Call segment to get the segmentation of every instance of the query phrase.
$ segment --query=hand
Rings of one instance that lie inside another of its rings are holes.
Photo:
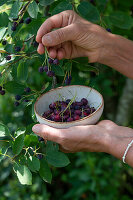
[[[60,13],[49,18],[44,22],[38,31],[36,39],[38,43],[39,41],[38,53],[43,54],[44,52],[44,46],[46,46],[49,52],[50,57],[60,59],[67,58],[67,59],[79,57],[88,57],[90,62],[97,62],[101,60],[107,50],[107,47],[110,40],[109,37],[110,33],[109,33],[101,27],[97,25],[91,23],[77,15],[74,11],[69,10]],[[52,30],[56,28],[60,28],[59,29],[52,31]]]
[[[60,146],[60,150],[66,153],[71,153],[84,151],[87,152],[105,152],[110,154],[116,157],[121,160],[122,160],[122,156],[123,156],[128,144],[130,143],[133,138],[133,129],[126,127],[122,127],[117,125],[111,121],[107,120],[103,120],[96,125],[80,126],[73,127],[66,129],[59,129],[53,128],[43,124],[38,124],[34,126],[33,126],[32,130],[38,135],[46,140],[49,140],[58,143]],[[126,159],[126,162],[133,167],[133,147],[131,147],[128,152]]]

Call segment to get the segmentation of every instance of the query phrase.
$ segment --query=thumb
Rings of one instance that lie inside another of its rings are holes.
[[[61,139],[61,129],[52,128],[52,127],[42,124],[37,124],[33,126],[32,129],[33,132],[46,140],[48,140],[58,143],[60,143]]]
[[[74,26],[74,24],[70,24],[72,25],[69,25],[63,28],[58,29],[54,31],[50,32],[46,34],[42,37],[42,42],[44,46],[55,46],[62,43],[66,41],[71,41],[75,39],[76,35],[77,34],[73,34],[76,33]]]

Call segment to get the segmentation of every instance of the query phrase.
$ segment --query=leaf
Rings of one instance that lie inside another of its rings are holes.
[[[59,145],[58,144],[51,141],[47,141],[46,146],[46,153],[54,151],[58,151],[59,149]]]
[[[80,58],[76,58],[71,61],[74,61],[81,64],[88,64],[88,58],[86,57],[78,57]]]
[[[31,3],[30,4],[28,8],[28,12],[31,17],[36,19],[39,11],[39,8],[36,2],[34,1]]]
[[[7,28],[3,27],[5,28],[0,28],[0,40],[1,40],[6,32]]]
[[[4,147],[0,148],[0,163],[5,157],[4,153],[5,155],[8,149],[7,147]]]
[[[113,25],[119,28],[124,29],[131,29],[133,26],[133,18],[125,13],[125,12],[120,11],[116,11],[114,12],[109,16],[110,20],[110,21],[112,24]]]
[[[8,21],[9,21],[7,13],[3,12],[5,13],[1,13],[0,16],[0,27],[6,27],[8,25]]]
[[[91,3],[84,1],[82,2],[81,2],[77,9],[78,11],[82,16],[83,17],[89,21],[94,22],[95,22],[95,23],[100,21],[100,15],[96,7],[91,4]]]
[[[18,178],[21,184],[26,185],[32,185],[32,174],[28,168],[27,166],[18,164],[15,164],[14,166],[14,170],[17,175]]]
[[[53,65],[52,67],[52,71],[54,71],[57,76],[64,76],[64,74],[65,76],[64,71],[62,67],[58,65],[59,66],[55,65],[57,66]]]
[[[16,19],[18,17],[19,9],[20,6],[19,1],[16,1],[13,5],[11,9],[9,17],[13,19]]]
[[[52,178],[52,174],[50,169],[46,161],[44,160],[46,159],[42,159],[40,162],[40,168],[39,173],[42,179],[46,182],[51,183]]]
[[[39,4],[42,6],[46,6],[49,5],[55,1],[53,0],[40,0]]]
[[[20,128],[18,128],[14,134],[15,137],[19,137],[18,136],[25,133],[26,129],[27,128],[22,127]]]
[[[10,136],[10,133],[8,127],[5,125],[0,123],[0,137]]]
[[[28,168],[33,172],[39,171],[40,167],[40,163],[39,159],[35,158],[37,157],[30,156],[27,160]]]
[[[7,44],[5,49],[6,51],[7,52],[12,54],[14,49],[12,44]]]
[[[21,150],[22,151],[24,144],[24,134],[22,134],[18,136],[15,140],[14,144],[13,145],[13,149],[12,149],[14,154],[16,155],[20,154]]]
[[[7,0],[0,0],[0,6],[1,6],[6,3],[7,3]]]
[[[18,67],[17,70],[17,76],[18,80],[26,81],[28,77],[28,67],[26,63],[22,62],[21,62]]]
[[[17,82],[13,81],[10,81],[6,83],[5,82],[4,86],[7,91],[13,94],[23,94],[25,87],[25,86]]]
[[[38,139],[36,135],[26,135],[24,139],[24,145],[27,147],[34,146],[38,144]]]
[[[54,15],[66,10],[72,10],[73,8],[71,3],[68,2],[70,1],[63,1],[58,4],[57,5],[52,11],[52,13],[51,11],[52,15]]]
[[[67,166],[70,162],[68,158],[64,153],[55,151],[49,151],[48,153],[47,151],[46,157],[46,161],[47,159],[48,163],[55,167],[63,167]]]

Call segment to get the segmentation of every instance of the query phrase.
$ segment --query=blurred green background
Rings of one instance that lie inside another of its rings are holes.
[[[0,200],[58,200],[81,200],[85,199],[94,200],[129,200],[133,199],[133,178],[132,180],[133,172],[131,167],[122,164],[122,162],[107,154],[101,153],[80,153],[82,152],[69,155],[71,163],[65,168],[52,168],[53,178],[52,185],[44,183],[39,176],[34,175],[32,186],[22,186],[18,181],[12,169],[10,161],[6,158],[0,165]],[[90,86],[100,91],[104,98],[105,102],[105,107],[103,115],[101,119],[109,119],[120,125],[129,126],[133,128],[133,108],[132,104],[133,100],[133,80],[127,78],[109,67],[96,63],[91,65],[99,70],[99,74],[92,72],[84,72],[73,67],[72,74],[73,79],[71,84],[81,84]],[[27,109],[22,105],[16,109],[14,106],[14,97],[8,94],[3,97],[0,96],[0,121],[7,125],[13,133],[18,127],[28,126],[32,122],[30,105]],[[106,7],[104,10],[100,3],[105,3],[105,0],[93,0],[94,4],[101,12],[105,16],[106,28],[110,28],[114,34],[118,34],[130,39],[133,40],[133,28],[122,28],[111,24],[106,17],[115,11],[121,11],[133,17],[133,2],[130,0],[114,0],[106,1]],[[27,83],[33,88],[40,90],[43,84],[47,83],[50,79],[43,75],[38,74],[38,66],[40,65],[40,61],[34,58],[35,59],[29,60],[29,74]],[[5,5],[0,8],[0,14],[3,9],[10,8],[11,0]],[[48,14],[49,6],[42,8],[42,13]],[[56,4],[51,5],[52,9],[58,3],[62,1],[56,1]]]

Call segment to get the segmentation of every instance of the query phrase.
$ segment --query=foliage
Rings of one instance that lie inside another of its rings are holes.
[[[105,108],[103,118],[108,118],[114,121],[117,110],[117,105],[125,82],[125,78],[117,72],[102,65],[97,63],[89,65],[87,59],[83,58],[71,60],[61,60],[58,66],[48,64],[48,53],[41,56],[37,54],[35,42],[35,37],[38,29],[43,22],[50,16],[58,13],[64,10],[73,9],[80,15],[86,19],[100,25],[105,29],[109,28],[113,33],[122,35],[133,40],[132,32],[133,28],[133,14],[131,10],[132,3],[130,0],[124,1],[113,1],[103,0],[85,1],[75,0],[71,1],[63,0],[42,0],[38,1],[32,0],[28,1],[14,0],[2,0],[0,3],[0,38],[1,42],[0,47],[0,71],[1,75],[0,79],[0,83],[5,89],[6,95],[0,97],[0,122],[0,160],[1,164],[0,191],[3,194],[0,200],[11,199],[52,199],[68,199],[92,199],[103,200],[108,198],[109,200],[116,199],[128,200],[132,198],[132,191],[131,186],[132,182],[127,185],[127,181],[133,172],[130,168],[122,166],[120,162],[113,158],[105,154],[78,153],[74,155],[69,155],[70,160],[72,161],[70,165],[64,168],[57,169],[54,167],[62,167],[69,164],[69,160],[64,153],[59,152],[58,145],[51,142],[39,142],[37,137],[32,131],[32,126],[37,122],[34,113],[34,104],[38,96],[52,88],[52,78],[47,76],[45,73],[40,74],[37,69],[41,66],[48,65],[55,73],[57,80],[57,87],[64,84],[64,80],[67,74],[72,74],[72,84],[78,84],[89,85],[97,89],[103,94],[105,101]],[[18,94],[22,96],[19,107],[14,107],[14,95]],[[19,24],[13,32],[13,28],[15,20]],[[32,92],[26,94],[25,90],[29,86]],[[32,22],[27,25],[26,20],[29,16]],[[21,51],[16,52],[15,47],[21,46]],[[18,177],[20,184],[15,180],[14,173]],[[42,181],[53,183],[50,185],[45,185]],[[21,186],[20,183],[26,185],[31,185],[33,181],[33,186]],[[40,161],[38,155],[44,156]],[[5,58],[10,55],[11,61]],[[23,18],[25,23],[19,23]],[[21,194],[16,188],[21,188]],[[6,40],[6,45],[1,44]],[[29,102],[22,102],[27,99]],[[11,166],[13,166],[13,171],[11,171]],[[28,187],[30,192],[27,194]],[[32,182],[32,174],[34,175]],[[41,180],[38,175],[42,178]]]

